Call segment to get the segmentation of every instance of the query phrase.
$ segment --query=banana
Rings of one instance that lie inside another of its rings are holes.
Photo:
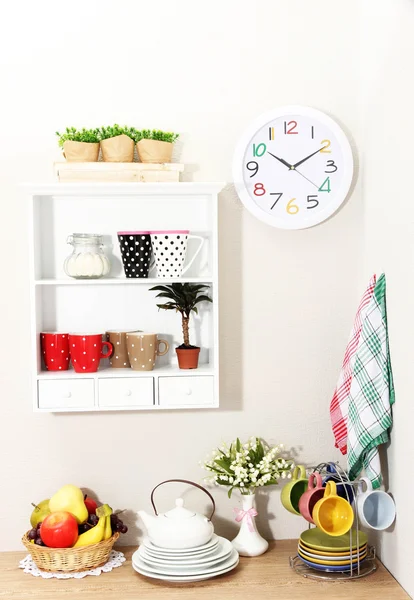
[[[110,515],[106,517],[105,529],[104,530],[104,535],[103,539],[106,540],[112,537],[112,531]]]
[[[112,513],[112,508],[108,504],[104,504],[104,505],[96,509],[96,514],[99,518],[97,525],[92,528],[79,536],[77,541],[74,545],[73,548],[79,547],[86,546],[98,543],[107,538],[105,536],[106,528],[106,524],[109,519],[110,523],[110,516]]]

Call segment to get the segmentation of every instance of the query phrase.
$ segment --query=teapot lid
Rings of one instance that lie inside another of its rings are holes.
[[[183,498],[177,498],[175,502],[175,508],[163,514],[165,517],[173,519],[186,519],[192,517],[194,517],[196,513],[185,508],[184,507],[184,502]]]

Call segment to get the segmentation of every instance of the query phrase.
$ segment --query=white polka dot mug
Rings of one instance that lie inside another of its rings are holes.
[[[150,231],[151,237],[152,250],[157,270],[157,277],[169,278],[178,277],[182,275],[190,268],[201,249],[205,241],[201,236],[189,235],[189,230],[165,230],[161,231]],[[184,267],[187,251],[188,239],[197,239],[200,243],[196,251],[188,263]]]
[[[162,339],[158,339],[157,334],[139,332],[126,334],[128,355],[131,366],[133,370],[142,371],[152,371],[155,365],[156,357],[165,355],[169,349],[169,345],[167,341]],[[165,349],[161,352],[159,349],[160,344],[165,344]]]
[[[149,271],[153,266],[153,262],[151,265],[151,237],[149,231],[121,231],[117,232],[125,275],[128,278],[148,278]]]
[[[110,342],[102,340],[102,334],[78,333],[69,333],[69,347],[72,365],[76,373],[91,373],[97,371],[101,359],[109,357],[113,350],[113,346]],[[103,351],[105,344],[108,348],[107,353]]]

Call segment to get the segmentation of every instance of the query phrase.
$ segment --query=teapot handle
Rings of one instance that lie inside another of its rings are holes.
[[[216,505],[213,496],[202,486],[194,482],[188,480],[176,479],[171,479],[160,483],[152,490],[151,495],[151,503],[153,507],[155,513],[158,517],[158,512],[155,505],[154,500],[154,493],[157,488],[166,483],[174,482],[178,482],[188,484],[193,486],[201,490],[207,494],[211,501],[213,506],[212,512],[209,518],[211,520],[215,512]]]

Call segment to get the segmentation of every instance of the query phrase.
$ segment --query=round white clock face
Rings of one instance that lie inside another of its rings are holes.
[[[306,107],[291,106],[283,107],[261,116],[244,134],[235,154],[233,169],[234,181],[239,196],[246,207],[258,218],[276,227],[288,229],[298,229],[310,227],[324,221],[336,211],[345,199],[351,185],[353,173],[353,157],[349,141],[337,123],[320,111]]]

